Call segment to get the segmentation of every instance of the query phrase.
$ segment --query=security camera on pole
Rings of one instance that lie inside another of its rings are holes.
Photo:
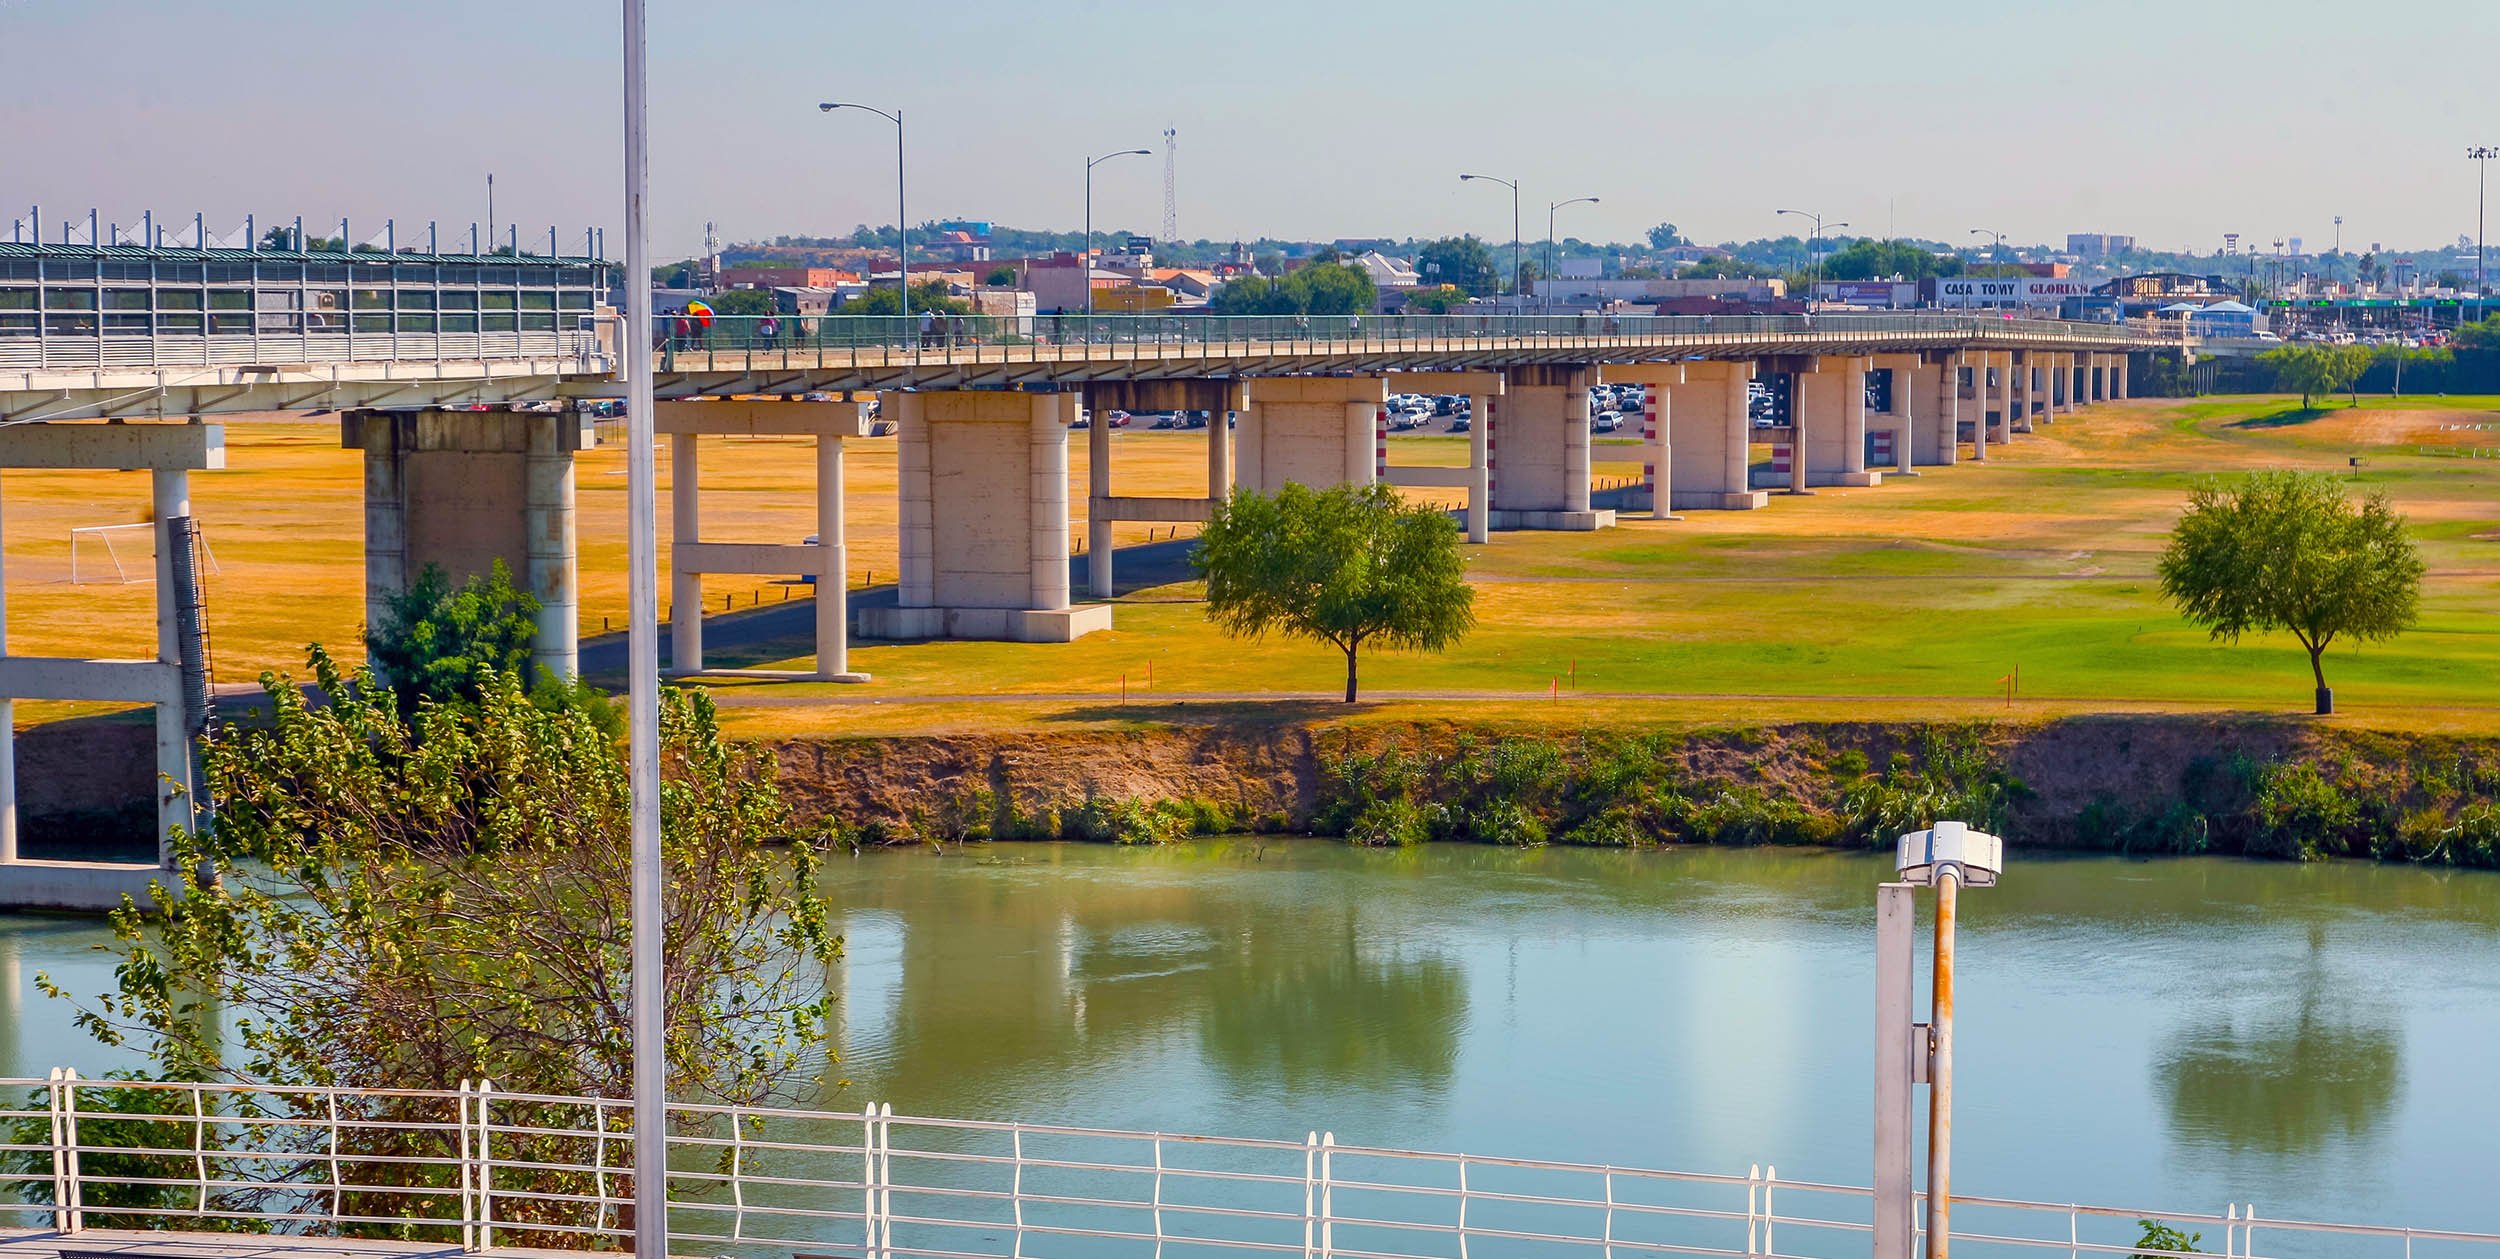
[[[1874,1259],[1911,1259],[1917,1227],[1913,1214],[1911,1094],[1914,1084],[1928,1084],[1930,1105],[1925,1259],[1947,1259],[1949,1242],[1951,1105],[1956,914],[1960,887],[1993,887],[2003,867],[2003,840],[1954,821],[1939,821],[1930,829],[1901,835],[1895,865],[1900,881],[1878,886],[1875,1074]],[[1913,1023],[1915,888],[1929,884],[1936,892],[1931,1022]]]

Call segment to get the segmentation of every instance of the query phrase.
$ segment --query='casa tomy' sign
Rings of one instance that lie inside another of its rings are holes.
[[[1960,307],[2006,305],[2052,305],[2067,297],[2089,295],[2092,285],[2082,280],[2035,277],[1972,278],[1938,278],[1935,282],[1935,304],[1944,307]]]

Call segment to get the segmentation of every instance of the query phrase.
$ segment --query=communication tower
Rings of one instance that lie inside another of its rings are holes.
[[[1166,128],[1162,134],[1165,145],[1164,153],[1162,239],[1169,244],[1178,240],[1176,197],[1176,128]]]

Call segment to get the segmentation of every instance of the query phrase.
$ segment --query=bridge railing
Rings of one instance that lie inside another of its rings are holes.
[[[168,369],[378,362],[434,362],[563,358],[575,360],[574,371],[607,371],[601,334],[586,316],[577,329],[458,332],[375,332],[343,327],[325,331],[115,334],[112,330],[79,334],[0,335],[0,370]]]
[[[1136,356],[1235,358],[1258,355],[1342,355],[1380,352],[1674,348],[1839,340],[1863,343],[1982,340],[2009,337],[2104,350],[2162,343],[2156,334],[2128,325],[2017,319],[1951,312],[1834,312],[1790,315],[1680,315],[1666,316],[1469,314],[1325,316],[1175,314],[878,316],[856,315],[712,317],[708,322],[678,315],[657,317],[650,338],[663,370],[716,363],[721,356],[794,366],[907,361],[1069,361]]]
[[[686,1253],[898,1259],[1258,1259],[1509,1259],[1533,1256],[1640,1259],[1672,1255],[1857,1259],[1871,1252],[1871,1190],[1781,1177],[1767,1165],[1718,1174],[1341,1144],[1325,1130],[1280,1140],[897,1116],[880,1104],[849,1112],[679,1104],[670,1108],[670,1239]],[[0,1079],[0,1222],[75,1233],[108,1228],[288,1233],[430,1241],[474,1252],[503,1247],[613,1248],[631,1237],[633,1142],[625,1100],[505,1093],[483,1084],[430,1092],[93,1081],[56,1069],[46,1081]],[[2158,1256],[2138,1246],[2141,1220],[2166,1221],[2234,1259],[2336,1255],[2388,1259],[2500,1255],[2500,1234],[2262,1219],[2238,1203],[2215,1214],[1957,1196],[1955,1249],[1979,1255]]]

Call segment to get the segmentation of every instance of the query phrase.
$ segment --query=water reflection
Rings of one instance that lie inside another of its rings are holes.
[[[941,1113],[1019,1112],[1059,1105],[1031,1095],[1031,1081],[1073,1080],[1144,1068],[1184,1040],[1197,1043],[1196,1060],[1226,1092],[1319,1090],[1362,1095],[1389,1088],[1433,1097],[1452,1069],[1466,1009],[1464,971],[1429,944],[1411,939],[1397,906],[1346,898],[1342,881],[1294,889],[1292,877],[1260,878],[1258,846],[1213,845],[1184,853],[1140,854],[1126,871],[1105,870],[1086,855],[1043,849],[948,857],[950,876],[932,880],[841,880],[831,889],[847,914],[891,916],[899,925],[899,974],[873,1027],[854,1009],[845,1070],[876,1075],[878,1096],[900,1108],[925,1099]]]
[[[2173,1145],[2186,1151],[2277,1159],[2307,1158],[2331,1151],[2348,1156],[2380,1141],[2404,1084],[2403,1039],[2394,1015],[2378,1007],[2364,987],[2334,981],[2327,964],[2326,925],[2312,922],[2307,931],[2307,959],[2295,982],[2275,988],[2256,1010],[2212,1012],[2173,1030],[2158,1049],[2152,1066],[2157,1089],[2167,1104]]]

